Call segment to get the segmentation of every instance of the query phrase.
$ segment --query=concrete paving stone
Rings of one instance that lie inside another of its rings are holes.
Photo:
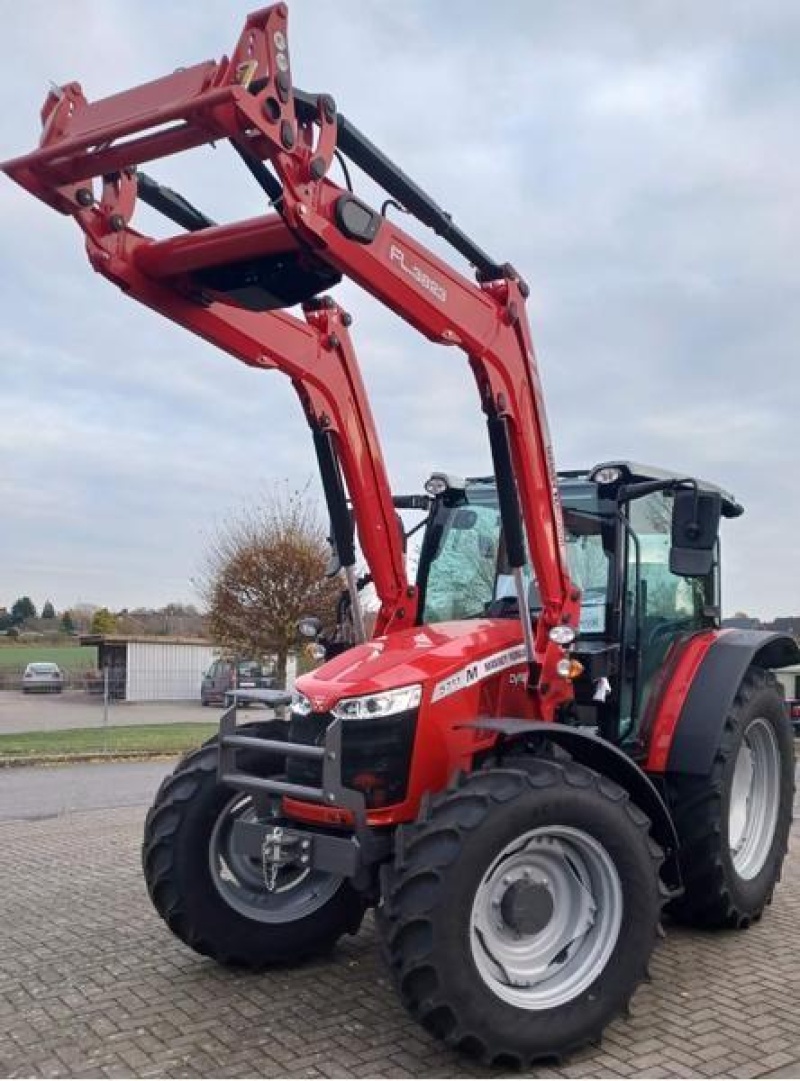
[[[140,874],[139,849],[144,808],[140,805],[0,824],[0,925],[4,930],[0,966],[0,1074],[35,1076],[205,1076],[500,1077],[504,1074],[450,1052],[413,1022],[399,1004],[377,953],[373,920],[367,919],[359,937],[346,939],[331,958],[259,975],[226,971],[198,957],[175,940],[150,907]],[[792,853],[774,903],[762,922],[746,933],[702,934],[671,926],[652,963],[653,982],[642,986],[634,999],[631,1018],[610,1025],[600,1047],[588,1049],[559,1065],[543,1065],[531,1073],[535,1077],[730,1076],[793,1076],[785,1072],[800,1061],[800,965],[800,859],[796,827]]]
[[[719,1021],[717,1011],[708,1009],[705,1013],[704,1019],[689,1023],[688,1033],[691,1039],[698,1040],[702,1037],[715,1037],[719,1030]]]
[[[666,1078],[670,1078],[675,1076],[675,1074],[670,1072],[665,1066],[655,1066],[648,1069],[646,1077],[655,1079]],[[627,1073],[621,1076],[629,1076]]]
[[[757,1029],[760,1041],[772,1041],[776,1039],[787,1037],[786,1023],[772,1022],[766,1025],[761,1026]],[[796,1029],[799,1022],[796,1017],[792,1026]],[[797,1009],[800,1010],[800,1005]]]
[[[596,1066],[600,1069],[612,1071],[614,1073],[619,1074],[627,1069],[628,1065],[627,1061],[617,1054],[606,1052],[601,1052],[593,1055],[591,1060],[592,1068]]]
[[[800,1057],[782,1067],[776,1067],[771,1071],[758,1076],[776,1078],[790,1078],[797,1079],[800,1075]]]
[[[747,1060],[728,1055],[722,1055],[703,1063],[703,1076],[714,1078],[725,1077],[731,1076],[731,1072],[737,1068],[748,1065]]]
[[[592,1064],[572,1060],[563,1064],[560,1068],[560,1076],[566,1078],[582,1078],[588,1076],[615,1076],[614,1073],[609,1071],[604,1074],[600,1068],[597,1068]]]
[[[716,1034],[713,1043],[706,1046],[697,1046],[692,1056],[704,1063],[726,1055],[731,1049],[720,1040],[719,1034]]]

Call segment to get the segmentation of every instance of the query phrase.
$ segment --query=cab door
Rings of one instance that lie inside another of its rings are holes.
[[[670,493],[657,492],[631,501],[627,507],[628,526],[622,635],[624,659],[620,700],[620,736],[623,741],[635,738],[656,677],[675,641],[716,623],[718,587],[718,548],[711,574],[700,577],[688,577],[674,574],[670,569],[670,558],[673,497]]]

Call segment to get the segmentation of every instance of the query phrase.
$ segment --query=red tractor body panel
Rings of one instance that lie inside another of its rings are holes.
[[[422,684],[423,693],[416,722],[406,797],[403,802],[369,811],[367,822],[372,826],[391,825],[415,819],[424,793],[443,789],[457,769],[471,770],[475,755],[490,748],[497,740],[496,732],[475,728],[475,720],[495,718],[499,710],[509,708],[509,694],[515,695],[517,715],[533,713],[527,688],[526,659],[517,620],[486,619],[448,622],[399,631],[356,646],[298,680],[297,689],[310,700],[315,712],[328,712],[343,698],[379,693],[414,684]],[[337,808],[326,808],[287,799],[284,807],[292,817],[329,824],[349,822],[351,816]]]
[[[446,622],[403,629],[356,646],[328,661],[312,673],[300,677],[296,688],[311,699],[315,709],[328,711],[342,698],[379,692],[417,683],[423,683],[425,701],[454,697],[460,700],[462,691],[471,689],[492,674],[491,662],[486,670],[486,659],[501,653],[494,661],[496,673],[512,665],[508,655],[522,644],[518,621],[505,619],[481,619]],[[516,662],[518,667],[524,667],[524,651]],[[471,664],[475,672],[466,671]]]
[[[659,682],[653,691],[653,706],[645,720],[642,736],[648,747],[644,768],[649,773],[662,773],[666,771],[669,754],[688,693],[707,654],[719,637],[726,632],[719,630],[709,630],[676,642],[673,646],[663,668]]]

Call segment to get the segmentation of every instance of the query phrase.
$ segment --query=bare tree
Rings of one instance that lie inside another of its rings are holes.
[[[264,507],[245,511],[219,528],[211,542],[202,574],[196,584],[207,606],[210,634],[219,644],[233,652],[256,658],[272,653],[275,657],[279,684],[285,686],[287,655],[297,641],[297,621],[304,615],[316,615],[327,627],[335,621],[335,609],[342,582],[323,576],[330,553],[314,501],[310,500],[307,490],[295,491],[277,487]]]

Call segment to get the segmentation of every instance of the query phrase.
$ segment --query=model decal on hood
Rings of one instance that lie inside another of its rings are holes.
[[[499,672],[524,662],[526,658],[525,645],[521,644],[489,656],[464,667],[452,675],[438,682],[434,687],[431,699],[432,703],[458,692]]]

